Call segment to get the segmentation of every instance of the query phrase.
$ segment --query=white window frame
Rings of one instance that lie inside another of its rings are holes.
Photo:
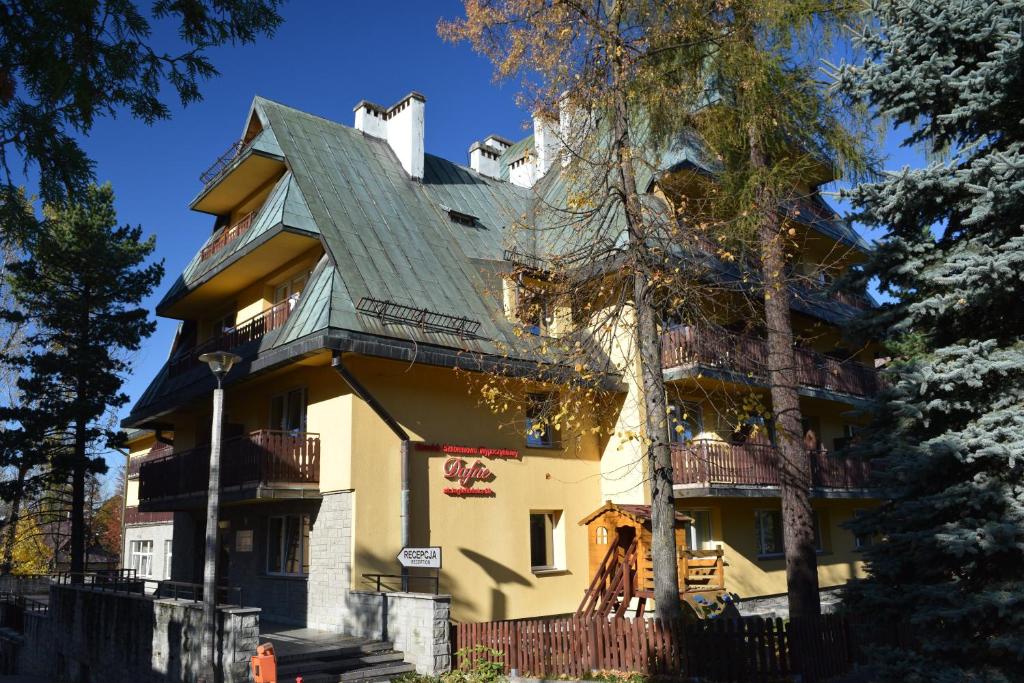
[[[565,516],[562,510],[545,509],[547,510],[529,510],[529,543],[528,548],[531,570],[535,574],[540,574],[566,571],[565,536]],[[533,563],[533,542],[534,516],[543,516],[545,523],[545,534],[546,556],[544,564],[538,565]]]
[[[151,578],[153,569],[153,541],[149,539],[140,539],[130,541],[129,546],[129,568],[134,569],[138,577],[143,578]]]
[[[688,522],[686,527],[687,545],[689,550],[706,550],[713,549],[717,543],[713,534],[712,510],[708,508],[690,508],[679,512],[694,519],[695,523],[698,519],[698,515],[707,515],[706,520],[706,530],[707,538],[699,548],[696,543],[697,531],[694,524]]]
[[[305,513],[276,515],[267,518],[266,574],[270,576],[293,577],[304,577],[308,576],[307,554],[310,550],[307,535],[311,530],[311,522],[310,515]],[[299,540],[298,548],[299,568],[298,572],[289,572],[284,569],[287,563],[286,552],[286,533],[287,523],[289,518],[298,518]],[[281,535],[277,542],[280,564],[275,568],[271,568],[271,548],[273,544],[272,529],[274,520],[281,520]]]
[[[172,575],[173,539],[165,539],[164,544],[164,580],[170,580]]]
[[[272,301],[272,305],[276,305],[285,301],[290,301],[289,308],[294,308],[295,303],[297,302],[308,283],[310,274],[307,270],[301,273],[293,276],[280,283],[273,286]]]

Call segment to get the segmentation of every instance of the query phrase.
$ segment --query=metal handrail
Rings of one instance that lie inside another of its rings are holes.
[[[204,188],[212,184],[214,180],[220,177],[230,164],[250,145],[252,141],[237,140],[230,145],[227,150],[220,155],[204,172],[200,174],[199,178]]]
[[[382,592],[382,579],[395,579],[402,580],[403,576],[399,574],[363,573],[361,577],[375,582],[375,592]],[[422,580],[432,582],[434,586],[433,594],[439,594],[439,583],[440,575],[428,576],[422,576],[410,575],[404,578],[410,581],[415,580]],[[402,589],[391,589],[385,592],[394,592],[399,591]]]

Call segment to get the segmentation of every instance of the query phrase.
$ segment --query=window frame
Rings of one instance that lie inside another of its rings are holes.
[[[152,578],[153,564],[153,555],[154,543],[152,539],[138,539],[129,541],[129,568],[134,569],[137,577],[144,578]],[[148,552],[142,550],[143,544],[148,544]],[[147,571],[143,571],[144,564],[147,568]]]
[[[164,539],[164,576],[165,580],[171,580],[173,567],[173,539]]]
[[[297,386],[284,391],[271,395],[270,400],[268,423],[270,431],[278,431],[295,434],[299,434],[307,432],[309,398],[307,386]],[[300,425],[298,429],[291,429],[284,427],[289,415],[289,398],[298,391],[301,402],[301,412]],[[274,404],[279,398],[282,402],[281,407],[281,419],[275,424],[274,416],[275,410]]]
[[[763,508],[755,510],[755,531],[757,546],[757,559],[777,559],[785,556],[784,525],[781,508]],[[780,551],[765,552],[762,535],[763,528],[760,521],[761,515],[772,514],[778,515],[779,543]],[[812,513],[812,520],[816,554],[826,554],[824,531],[823,526],[824,521],[822,511],[815,509]]]
[[[684,510],[680,510],[681,513],[694,519],[695,522],[698,521],[698,515],[705,516],[705,525],[706,538],[701,547],[697,547],[694,543],[697,535],[694,524],[687,522],[685,528],[688,550],[708,550],[713,549],[717,543],[712,532],[713,528],[712,511],[710,508],[691,508]]]
[[[567,572],[565,545],[565,516],[563,510],[547,509],[530,509],[529,514],[529,559],[531,572],[536,575],[542,575]],[[537,517],[544,517],[544,524],[545,564],[534,564],[534,522]]]
[[[292,514],[274,515],[267,517],[267,543],[265,557],[265,567],[266,575],[275,577],[296,578],[305,578],[309,577],[310,553],[310,547],[309,538],[312,527],[311,516],[307,513],[290,513]],[[285,569],[289,563],[287,551],[287,531],[289,519],[298,519],[298,548],[296,556],[298,564],[298,572],[290,572]],[[281,520],[280,537],[275,545],[273,537],[274,520]],[[276,568],[271,568],[271,552],[276,544],[278,564]]]
[[[532,430],[532,421],[537,419],[537,414],[531,415],[533,405],[546,405],[553,400],[557,406],[558,398],[556,392],[528,392],[524,410],[525,416],[525,444],[526,448],[549,449],[559,449],[560,445],[555,433],[554,425],[548,424],[541,435],[534,434]],[[543,408],[539,411],[543,413]]]
[[[669,431],[670,443],[687,443],[698,438],[704,430],[703,415],[700,403],[687,400],[669,400]],[[675,428],[677,424],[689,425],[693,432],[692,436],[686,438],[685,431],[679,433]],[[691,418],[683,417],[689,415]]]
[[[875,545],[876,533],[859,534],[851,531],[853,538],[853,551],[863,551]],[[867,514],[869,510],[866,508],[856,508],[851,512],[854,518]],[[867,537],[867,543],[862,542],[862,537]]]

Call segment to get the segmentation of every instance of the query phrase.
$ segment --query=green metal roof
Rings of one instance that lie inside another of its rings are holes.
[[[200,262],[198,252],[160,304],[173,300],[234,258],[244,258],[247,248],[285,228],[319,236],[325,252],[285,325],[254,344],[248,352],[260,354],[332,333],[354,333],[495,355],[523,344],[505,315],[500,291],[504,249],[514,246],[529,254],[562,253],[587,245],[596,235],[621,233],[622,209],[603,210],[588,224],[554,227],[547,205],[564,206],[570,191],[569,176],[557,162],[532,190],[482,176],[466,167],[430,154],[425,156],[423,180],[411,180],[386,142],[334,122],[258,97],[250,108],[264,127],[258,143],[284,158],[288,170],[272,190],[248,231],[211,258]],[[405,323],[389,322],[356,309],[364,296],[480,323],[477,336],[466,337]],[[128,423],[141,423],[169,400],[182,400],[205,387],[210,373],[190,371],[169,378],[165,365],[138,402]],[[699,165],[703,155],[693,141],[682,136],[664,152],[654,153],[638,178],[647,189],[660,172],[687,164]],[[532,135],[516,143],[501,155],[502,176],[507,177],[509,163],[533,147]],[[449,209],[476,217],[474,226],[452,220]],[[644,204],[652,211],[665,210],[661,202],[649,194]],[[534,230],[516,229],[519,225],[534,226]]]

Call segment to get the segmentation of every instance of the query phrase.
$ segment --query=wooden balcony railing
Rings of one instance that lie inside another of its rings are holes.
[[[763,339],[702,327],[685,325],[669,329],[662,336],[662,367],[667,368],[693,364],[736,372],[764,382],[767,377],[767,344]],[[805,348],[795,348],[797,379],[800,385],[860,396],[872,396],[879,390],[880,385],[877,370],[855,361],[842,361]]]
[[[221,460],[221,484],[223,488],[289,483],[293,484],[318,483],[320,471],[320,441],[319,434],[261,430],[246,435],[227,439],[222,443]],[[139,501],[150,501],[176,496],[206,494],[208,487],[210,446],[206,445],[145,463],[140,468]]]
[[[145,512],[141,511],[135,506],[127,506],[124,511],[124,521],[125,525],[153,524],[158,523],[164,523],[173,521],[173,512]]]
[[[689,444],[672,444],[673,481],[677,484],[779,486],[778,451],[772,445],[752,443],[734,444],[710,440],[695,440]],[[809,451],[813,486],[817,487],[846,489],[867,487],[869,480],[869,463],[865,461],[831,456],[826,450]]]
[[[168,444],[160,443],[156,443],[144,456],[136,456],[129,459],[126,476],[130,479],[137,478],[142,463],[165,457],[172,454],[174,448]]]
[[[234,159],[241,155],[244,150],[248,147],[252,140],[248,142],[241,140],[237,140],[230,145],[228,149],[224,152],[201,174],[199,178],[204,187],[209,185],[221,175]]]
[[[238,324],[234,327],[197,345],[178,352],[169,362],[169,374],[175,376],[201,364],[197,357],[204,352],[219,350],[225,351],[231,350],[249,342],[260,339],[268,333],[283,326],[288,319],[293,308],[297,305],[298,295],[278,303],[265,311]]]
[[[221,231],[221,233],[211,242],[202,248],[200,255],[200,261],[204,261],[221,251],[228,245],[248,231],[252,224],[256,212],[250,212],[237,222]]]

